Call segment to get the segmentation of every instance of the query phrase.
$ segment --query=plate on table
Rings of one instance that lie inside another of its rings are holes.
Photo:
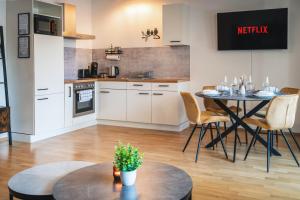
[[[271,91],[259,91],[255,93],[254,92],[254,96],[259,97],[271,97],[275,96],[275,93]]]
[[[214,96],[221,95],[219,94],[221,93],[216,90],[204,90],[201,92],[205,95]]]

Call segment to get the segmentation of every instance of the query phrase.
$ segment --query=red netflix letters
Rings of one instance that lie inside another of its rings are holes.
[[[267,34],[269,33],[268,26],[269,25],[263,25],[259,26],[238,26],[237,29],[237,34],[240,35],[258,34]]]

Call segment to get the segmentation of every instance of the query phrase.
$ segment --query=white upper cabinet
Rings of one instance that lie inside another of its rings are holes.
[[[188,5],[182,4],[166,4],[168,5],[163,5],[163,44],[171,46],[176,45],[190,45],[190,41],[189,33],[190,35],[189,16],[189,9]]]
[[[40,95],[60,93],[64,93],[64,45],[62,37],[36,34],[34,36],[34,56],[35,90],[35,95]]]

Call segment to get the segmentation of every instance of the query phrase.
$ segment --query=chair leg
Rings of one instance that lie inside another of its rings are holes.
[[[268,134],[267,138],[268,136],[267,143],[267,172],[269,172],[270,164],[270,156],[271,142],[271,132],[272,131],[268,130]]]
[[[249,153],[253,145],[255,140],[256,140],[256,136],[257,136],[261,129],[262,128],[257,127],[257,128],[255,132],[254,136],[253,136],[249,146],[248,147],[246,154],[244,158],[244,162],[246,160]]]
[[[211,140],[212,142],[214,138],[212,128],[210,123],[209,126],[211,136]],[[214,144],[212,147],[214,151],[215,149]]]
[[[294,141],[299,151],[300,151],[300,146],[295,137],[291,129],[290,128],[288,129],[290,134],[292,137],[292,138]]]
[[[9,193],[9,200],[13,200],[14,198],[13,194],[11,193]]]
[[[237,144],[236,146],[237,142],[237,130],[236,128],[235,132],[234,136],[235,134],[234,141],[234,149],[233,158],[233,162],[235,162],[236,156],[236,148]]]
[[[244,114],[245,116],[247,112],[246,111],[246,101],[243,101],[243,106]],[[245,130],[245,139],[247,145],[248,143],[248,136],[246,128]]]
[[[299,167],[299,163],[296,156],[295,155],[290,146],[290,144],[289,144],[287,139],[285,135],[281,129],[280,131],[281,133],[289,149],[289,150],[293,157],[298,167]]]
[[[228,157],[225,145],[224,144],[223,139],[220,133],[219,128],[217,123],[215,123],[216,128],[218,137],[219,137],[221,142],[224,153],[225,153],[226,159],[228,159]]]
[[[271,131],[271,133],[270,144],[272,149],[274,145],[273,146],[274,142],[273,144],[274,136],[274,131]],[[272,157],[272,152],[270,152],[270,156]]]
[[[197,164],[199,151],[200,150],[200,146],[202,135],[205,129],[205,128],[202,124],[199,136],[197,149],[196,154],[195,161]]]
[[[202,141],[206,133],[209,126],[209,123],[205,128],[205,129],[201,137],[201,141]],[[202,126],[204,126],[203,124]]]
[[[185,150],[187,147],[196,129],[198,125],[196,123],[195,126],[194,126],[192,131],[182,151],[183,152],[185,152]]]
[[[227,125],[225,121],[224,124],[224,132],[227,128]],[[225,142],[227,143],[227,135],[225,138]]]
[[[276,137],[276,145],[278,148],[279,142],[279,135],[277,130],[275,131]]]
[[[253,146],[255,146],[257,139],[256,137],[253,144]],[[259,132],[257,133],[260,134],[262,129],[260,128]]]

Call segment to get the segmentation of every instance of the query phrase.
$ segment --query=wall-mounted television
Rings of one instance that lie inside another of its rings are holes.
[[[217,16],[218,40],[218,50],[243,50],[266,49],[287,49],[288,43],[288,8],[281,8],[279,9],[258,10],[252,11],[233,12],[225,13],[218,13]]]

